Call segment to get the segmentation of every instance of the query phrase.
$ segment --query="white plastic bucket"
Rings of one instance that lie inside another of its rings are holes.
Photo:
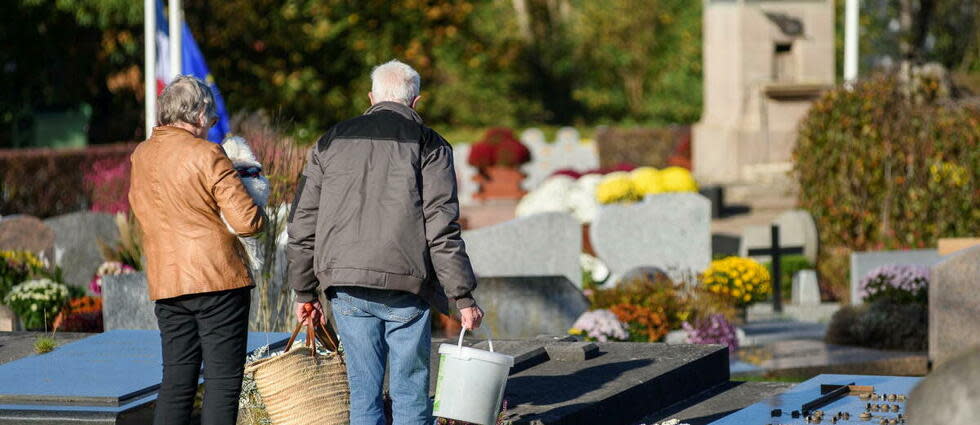
[[[439,349],[440,359],[433,410],[434,416],[482,425],[494,425],[501,406],[503,395],[510,369],[514,363],[514,357],[493,352],[493,345],[488,333],[489,351],[461,346],[466,329],[462,330],[457,345],[441,344]]]

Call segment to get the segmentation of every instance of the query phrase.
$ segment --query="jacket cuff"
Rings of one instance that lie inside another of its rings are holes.
[[[455,297],[456,308],[461,309],[475,306],[476,304],[475,300],[472,295],[473,294],[468,293],[464,295],[456,298]]]
[[[317,295],[315,291],[308,292],[304,291],[303,292],[294,290],[296,297],[296,302],[301,303],[307,303],[316,301],[318,299]]]

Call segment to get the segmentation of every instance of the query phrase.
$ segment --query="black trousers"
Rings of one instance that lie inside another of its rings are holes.
[[[163,359],[163,378],[156,405],[154,425],[181,425],[190,423],[203,359],[204,386],[205,390],[201,416],[201,425],[232,425],[236,423],[245,360],[251,288],[189,295],[156,301],[155,310],[161,335]]]

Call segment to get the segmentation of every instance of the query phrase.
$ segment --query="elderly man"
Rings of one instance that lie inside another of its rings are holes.
[[[392,61],[376,67],[372,73],[371,107],[361,116],[338,124],[323,135],[312,149],[298,187],[288,227],[288,279],[297,296],[296,312],[300,320],[322,320],[317,291],[326,290],[345,352],[351,393],[351,425],[384,425],[382,386],[387,362],[390,366],[390,394],[392,399],[394,425],[428,425],[432,423],[429,399],[430,306],[448,313],[448,299],[452,299],[459,310],[464,328],[479,328],[483,314],[471,295],[477,283],[460,234],[459,211],[451,146],[437,133],[424,125],[415,108],[419,100],[420,78],[417,72],[404,63]],[[306,304],[312,304],[313,314],[306,314]]]
[[[153,129],[152,137],[140,144],[132,155],[130,203],[142,230],[150,299],[156,301],[155,309],[162,340],[163,378],[156,404],[154,424],[189,424],[203,359],[204,365],[205,391],[201,419],[203,425],[236,423],[245,356],[251,288],[254,284],[245,260],[246,256],[236,236],[256,235],[266,223],[265,214],[254,204],[221,147],[204,139],[216,119],[215,101],[209,88],[202,80],[188,76],[178,76],[161,94],[158,101],[158,119],[160,126]],[[222,216],[237,234],[229,232],[222,220]]]

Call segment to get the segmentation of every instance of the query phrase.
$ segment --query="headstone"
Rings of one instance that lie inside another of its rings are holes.
[[[153,409],[162,379],[160,332],[147,330],[116,330],[99,334],[61,346],[47,354],[27,357],[0,365],[0,424],[143,424],[152,422]],[[273,351],[283,346],[289,335],[281,333],[252,333],[248,335],[246,347],[248,353],[267,344]]]
[[[489,328],[495,338],[531,338],[541,335],[559,335],[566,334],[578,317],[589,309],[590,303],[578,288],[563,276],[549,276],[545,277],[480,277],[474,296],[486,314],[483,324]]]
[[[976,424],[980,415],[980,347],[973,348],[947,361],[943,366],[935,368],[910,394],[907,416],[910,424],[931,425],[971,425]]]
[[[463,232],[463,236],[469,256],[475,272],[478,276],[501,277],[564,276],[577,287],[581,286],[581,273],[579,259],[582,248],[581,224],[569,214],[561,213],[545,213],[520,218],[495,225]]]
[[[851,304],[856,305],[860,304],[864,301],[860,297],[860,282],[872,269],[887,265],[919,265],[931,267],[943,259],[935,249],[921,249],[917,250],[876,251],[858,252],[852,252],[850,259],[850,292]]]
[[[522,167],[527,176],[523,183],[523,188],[529,191],[533,190],[556,171],[563,169],[573,169],[579,171],[585,171],[596,168],[600,165],[594,142],[584,143],[580,141],[578,131],[570,127],[564,127],[558,131],[557,140],[553,143],[547,143],[540,130],[532,128],[522,133],[521,139],[531,152],[532,162]]]
[[[793,276],[792,283],[792,303],[796,305],[819,305],[821,301],[817,275],[816,271],[812,270],[800,270]]]
[[[933,267],[929,287],[929,356],[935,367],[974,345],[980,345],[980,323],[977,319],[980,315],[980,292],[977,287],[980,280],[980,245],[955,253]]]
[[[19,321],[15,314],[8,306],[0,304],[0,332],[10,332],[18,330]]]
[[[145,273],[132,273],[121,275],[103,277],[102,293],[103,305],[103,323],[106,331],[121,329],[140,330],[158,330],[157,320],[154,311],[154,303],[149,299]]]
[[[99,246],[99,242],[110,244],[117,242],[119,237],[119,232],[112,214],[85,211],[67,214],[48,219],[43,222],[54,231],[55,240],[54,245],[56,251],[61,253],[60,265],[63,271],[66,283],[86,288],[99,266],[104,261]]]
[[[54,231],[42,221],[36,217],[23,215],[7,216],[0,221],[0,250],[23,250],[42,255],[50,261],[57,261],[54,257]]]
[[[604,261],[614,275],[621,275],[636,267],[651,266],[666,270],[675,281],[700,272],[709,266],[711,258],[710,203],[704,196],[691,193],[670,193],[648,196],[642,203],[623,205],[606,205],[602,207],[590,228],[590,239],[597,256]]]
[[[812,264],[816,264],[818,245],[818,238],[816,225],[811,215],[806,210],[792,210],[782,213],[772,222],[780,227],[780,246],[796,246],[803,247],[804,255]],[[771,240],[770,225],[746,226],[743,230],[739,252],[739,256],[748,256],[748,250],[755,248],[765,248],[770,246]],[[754,258],[759,261],[769,261],[768,257]]]
[[[473,195],[478,192],[478,184],[473,181],[473,177],[477,171],[474,167],[470,166],[467,161],[471,145],[469,144],[458,144],[453,147],[454,161],[454,166],[457,178],[457,188],[458,198],[461,205],[470,205],[475,202]]]

